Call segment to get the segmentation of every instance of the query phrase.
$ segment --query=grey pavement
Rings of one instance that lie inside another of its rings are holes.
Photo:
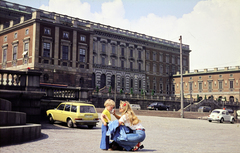
[[[142,143],[145,148],[137,152],[183,153],[224,153],[228,152],[235,153],[240,153],[240,124],[220,123],[215,122],[211,123],[205,120],[188,119],[147,116],[139,116],[146,131],[146,140]],[[61,152],[68,153],[109,152],[125,152],[123,151],[104,151],[99,148],[101,137],[101,122],[93,129],[89,129],[85,126],[80,126],[76,128],[67,128],[66,124],[61,123],[49,124],[46,122],[42,122],[42,137],[37,140],[20,144],[5,146],[0,148],[0,153],[63,153]],[[112,119],[116,119],[113,116]]]

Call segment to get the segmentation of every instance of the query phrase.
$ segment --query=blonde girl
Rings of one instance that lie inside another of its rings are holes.
[[[114,111],[113,115],[118,119],[119,119],[119,126],[123,124],[133,130],[133,133],[127,134],[127,141],[125,140],[117,140],[116,142],[121,146],[127,150],[138,150],[141,141],[142,142],[145,138],[145,130],[143,126],[141,125],[140,121],[133,111],[128,101],[120,101],[120,104],[119,111],[121,114],[121,116],[116,115]]]

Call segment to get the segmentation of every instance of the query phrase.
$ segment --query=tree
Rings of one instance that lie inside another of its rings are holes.
[[[144,95],[144,92],[142,88],[141,91],[141,95]]]
[[[197,93],[197,103],[199,100],[199,95]]]
[[[132,87],[130,92],[133,96],[133,90]]]
[[[111,93],[111,87],[110,85],[108,92],[109,93]]]

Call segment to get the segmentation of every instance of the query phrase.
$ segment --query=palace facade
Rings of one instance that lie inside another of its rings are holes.
[[[174,96],[175,88],[173,81],[173,76],[180,68],[180,44],[178,43],[118,28],[60,14],[54,12],[50,12],[17,4],[4,1],[0,1],[1,10],[0,11],[0,68],[12,70],[25,70],[28,68],[41,71],[43,73],[41,77],[41,83],[44,84],[64,85],[68,87],[80,88],[82,97],[87,97],[90,92],[98,88],[110,87],[115,90],[115,85],[118,92],[138,94],[143,92],[149,95],[152,94],[162,96]],[[184,71],[189,71],[189,58],[190,50],[188,45],[183,45],[183,67]]]

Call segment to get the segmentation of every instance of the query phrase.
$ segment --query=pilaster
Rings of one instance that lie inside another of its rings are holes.
[[[77,31],[74,30],[73,33],[73,42],[72,57],[73,62],[72,67],[75,68],[76,68],[76,59],[78,55],[77,52]]]
[[[54,65],[58,65],[58,61],[59,57],[58,59],[59,55],[59,27],[55,27],[55,36],[54,51]]]

